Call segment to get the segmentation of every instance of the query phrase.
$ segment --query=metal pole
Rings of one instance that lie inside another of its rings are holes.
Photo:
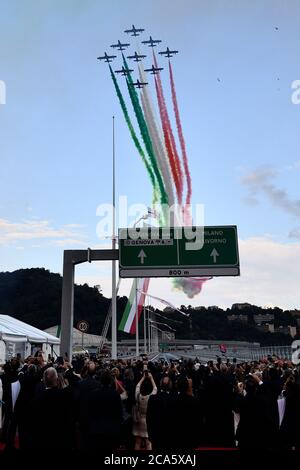
[[[151,351],[150,335],[150,310],[148,310],[148,353],[152,352]]]
[[[73,316],[74,294],[74,264],[72,258],[67,251],[64,252],[63,273],[62,298],[61,323],[61,332],[60,355],[63,356],[67,355],[70,360],[72,360],[73,331]]]
[[[136,289],[135,293],[135,297],[136,301],[135,300],[136,308],[136,358],[140,357],[139,356],[139,326],[138,309],[138,304],[137,287],[137,279],[135,279],[135,289]]]
[[[117,324],[116,291],[116,260],[113,260],[112,263],[112,327],[111,340],[112,344],[111,353],[111,359],[117,359]],[[112,122],[112,145],[113,149],[112,156],[112,196],[113,208],[112,247],[113,250],[116,249],[115,224],[115,122],[115,118],[113,115]]]
[[[145,300],[144,302],[143,310],[144,324],[144,353],[146,356],[147,352],[147,345],[146,328],[146,317]],[[146,297],[145,295],[145,299],[146,301]]]
[[[153,326],[151,321],[150,323],[150,349],[152,353],[153,351]],[[152,315],[151,316],[152,318]]]
[[[84,348],[84,334],[82,331],[82,351]]]

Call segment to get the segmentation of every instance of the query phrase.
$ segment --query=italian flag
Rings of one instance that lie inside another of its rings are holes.
[[[142,311],[144,303],[150,280],[149,278],[140,278],[134,280],[126,307],[118,329],[121,331],[132,334],[136,334],[136,314],[138,314],[138,318],[140,318]]]

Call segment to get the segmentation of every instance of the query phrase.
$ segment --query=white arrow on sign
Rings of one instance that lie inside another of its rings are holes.
[[[139,252],[138,257],[140,258],[141,264],[144,264],[144,258],[147,257],[147,256],[144,251],[143,249]]]
[[[214,248],[211,253],[210,256],[214,257],[213,258],[213,262],[216,263],[217,259],[217,258],[219,255],[218,251]]]

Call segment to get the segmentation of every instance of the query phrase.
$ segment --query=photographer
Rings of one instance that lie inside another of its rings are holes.
[[[136,387],[135,396],[136,400],[136,404],[133,408],[133,434],[136,438],[135,443],[135,450],[140,450],[144,440],[144,446],[146,450],[151,450],[152,447],[148,437],[148,434],[146,418],[147,413],[148,401],[151,395],[155,395],[157,392],[157,388],[151,373],[146,369],[145,369],[142,377]]]

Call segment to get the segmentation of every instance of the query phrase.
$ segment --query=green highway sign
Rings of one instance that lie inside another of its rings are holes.
[[[152,227],[128,229],[119,229],[119,275],[124,278],[147,277],[178,277],[205,276],[240,276],[237,231],[237,226],[206,226],[204,227],[186,227],[156,228]]]

